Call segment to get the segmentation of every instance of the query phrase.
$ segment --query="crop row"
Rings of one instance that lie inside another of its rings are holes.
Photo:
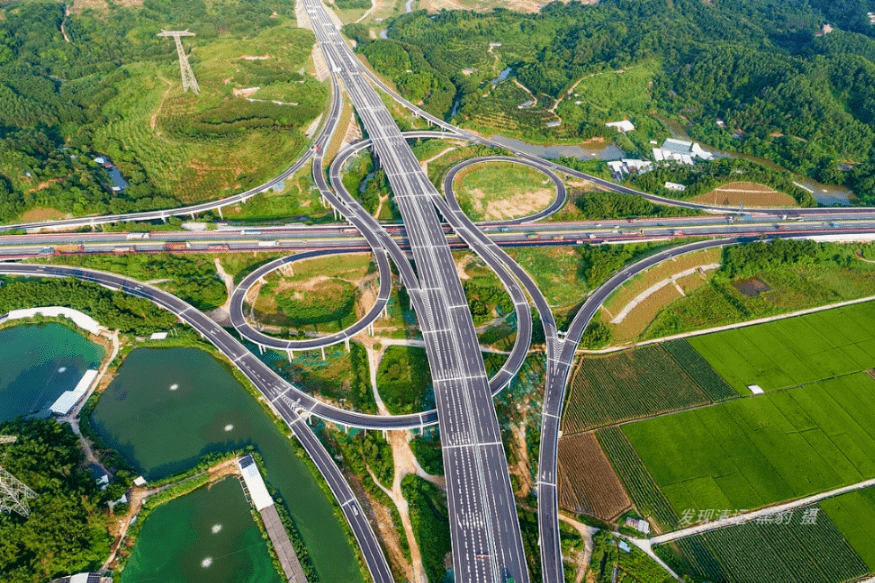
[[[859,578],[869,572],[868,567],[854,551],[832,522],[820,511],[815,522],[809,523],[799,520],[807,509],[797,509],[787,520],[776,523],[762,523],[754,520],[741,525],[710,531],[675,542],[680,556],[671,557],[669,561],[688,574],[714,581],[726,581],[732,583],[758,583],[764,581],[775,583],[839,583]],[[819,507],[812,507],[816,513]]]
[[[569,434],[616,422],[709,403],[713,400],[711,394],[702,389],[699,385],[670,354],[660,346],[650,346],[601,358],[583,358],[574,374],[563,430]]]
[[[651,517],[663,531],[674,529],[678,524],[679,518],[649,473],[638,455],[623,433],[621,429],[614,427],[600,430],[596,435],[614,469],[639,512],[645,516]]]
[[[696,381],[712,402],[718,402],[738,397],[738,395],[732,388],[687,341],[681,340],[667,343],[662,346],[686,372],[692,378]]]

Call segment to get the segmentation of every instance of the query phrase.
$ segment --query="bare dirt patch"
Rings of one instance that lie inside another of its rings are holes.
[[[443,9],[448,10],[471,10],[479,12],[485,12],[493,10],[495,8],[502,8],[515,11],[527,13],[532,13],[539,12],[543,6],[549,3],[547,0],[492,0],[488,1],[484,0],[421,0],[419,7],[430,12],[437,12]],[[583,0],[582,4],[595,4],[598,0]],[[568,0],[562,0],[564,3]]]
[[[34,207],[23,213],[18,219],[22,222],[37,222],[47,220],[66,218],[66,214],[55,209],[44,207]]]
[[[558,461],[559,489],[559,506],[574,513],[591,515],[606,521],[613,521],[633,505],[621,484],[596,438],[594,432],[568,436],[564,436],[559,440]]]
[[[789,195],[777,191],[768,186],[750,182],[733,182],[719,187],[708,193],[692,198],[696,202],[728,206],[736,206],[741,204],[752,207],[791,207],[797,205],[796,201]]]
[[[522,216],[533,214],[547,207],[554,198],[554,192],[550,189],[540,189],[534,192],[522,193],[510,199],[486,202],[484,216],[486,220],[499,220],[510,219]],[[473,194],[479,192],[475,190]]]
[[[731,283],[733,287],[746,296],[751,297],[755,297],[763,293],[772,289],[770,286],[760,279],[756,277],[749,278]]]

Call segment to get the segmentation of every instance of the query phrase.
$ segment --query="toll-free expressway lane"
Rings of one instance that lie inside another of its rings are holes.
[[[500,432],[470,311],[442,228],[432,201],[438,195],[379,96],[361,76],[359,63],[337,31],[321,3],[316,0],[305,0],[304,4],[319,44],[332,71],[339,75],[374,145],[374,149],[392,187],[394,197],[405,223],[417,271],[418,289],[410,289],[412,301],[417,312],[429,360],[441,430],[442,452],[445,464],[455,579],[464,582],[503,583],[509,578],[519,583],[529,582],[518,519]]]

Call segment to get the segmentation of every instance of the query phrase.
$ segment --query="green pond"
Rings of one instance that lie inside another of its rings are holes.
[[[320,580],[327,583],[361,581],[358,565],[345,533],[324,493],[303,462],[296,456],[289,441],[257,403],[222,364],[206,352],[192,348],[140,349],[131,352],[121,366],[115,379],[103,394],[92,416],[93,425],[111,447],[116,448],[148,481],[181,472],[195,464],[204,454],[252,445],[262,454],[267,474],[266,478],[282,498],[306,544]],[[162,541],[149,541],[145,531],[140,544],[158,544]],[[183,579],[176,583],[185,583],[196,579]]]
[[[74,388],[87,370],[98,367],[104,356],[103,347],[90,341],[74,330],[62,324],[49,323],[38,325],[18,325],[0,330],[0,421],[10,420],[22,415],[34,414],[40,416],[47,415],[49,408],[63,392]]]
[[[148,517],[122,576],[123,583],[179,582],[200,583],[280,583],[282,579],[275,569],[261,534],[250,513],[250,506],[237,479],[230,477],[208,487],[203,487],[190,494],[173,500],[158,508]]]

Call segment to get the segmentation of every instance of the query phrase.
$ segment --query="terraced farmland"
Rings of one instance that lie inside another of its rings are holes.
[[[769,323],[692,338],[688,341],[741,395],[749,395],[748,385],[757,384],[766,391],[799,385],[875,367],[875,311],[872,303],[864,303]]]
[[[801,519],[807,509],[798,509],[784,521],[768,523],[753,521],[741,525],[710,531],[678,541],[676,547],[664,546],[659,552],[686,574],[713,582],[740,583],[836,583],[854,580],[868,573],[869,568],[828,517],[815,506],[814,511],[818,513],[815,524],[807,524]]]
[[[622,429],[678,515],[689,509],[752,509],[841,487],[875,477],[875,381],[865,372],[803,386],[624,425]]]
[[[652,345],[603,357],[581,359],[572,379],[570,393],[563,422],[563,433],[576,433],[618,422],[730,399],[737,396],[701,356],[683,340],[664,345]]]

